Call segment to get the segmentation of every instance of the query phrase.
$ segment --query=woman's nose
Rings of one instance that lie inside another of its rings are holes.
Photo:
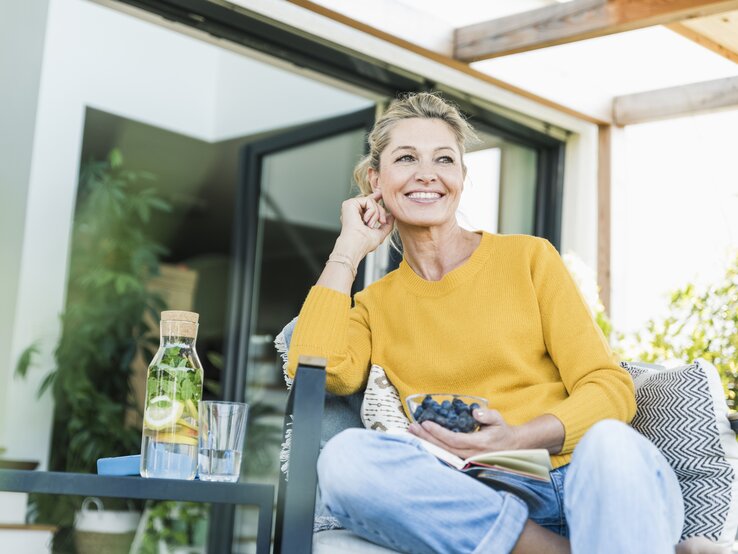
[[[429,169],[420,168],[416,174],[416,180],[424,183],[428,183],[436,181],[437,177],[435,172]]]

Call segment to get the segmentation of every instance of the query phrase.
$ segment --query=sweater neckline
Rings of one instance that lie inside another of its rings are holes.
[[[492,234],[482,231],[480,242],[468,259],[445,275],[439,281],[429,281],[416,274],[403,256],[398,269],[400,278],[410,291],[421,296],[442,296],[469,279],[480,270],[486,261],[491,248]]]

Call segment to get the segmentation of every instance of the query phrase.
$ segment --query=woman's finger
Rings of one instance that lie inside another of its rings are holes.
[[[377,229],[378,228],[379,218],[379,214],[378,212],[374,214],[373,214],[369,221],[367,223],[368,226],[373,229]]]
[[[479,437],[472,433],[455,433],[433,422],[424,422],[420,425],[438,440],[456,449],[461,450],[478,449],[480,445]]]
[[[387,212],[385,208],[381,206],[379,206],[379,220],[381,223],[383,225],[387,223]]]
[[[374,205],[370,204],[364,208],[364,212],[362,215],[362,220],[366,223],[368,223],[369,219],[376,213],[377,209],[378,208]]]

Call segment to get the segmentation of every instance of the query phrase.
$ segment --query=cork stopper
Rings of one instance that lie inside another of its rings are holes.
[[[171,310],[166,311],[161,311],[161,321],[181,321],[194,323],[198,323],[199,319],[199,314],[195,312],[185,311]]]
[[[196,312],[169,310],[161,312],[161,329],[162,335],[169,336],[175,336],[196,339],[197,333],[199,316]]]

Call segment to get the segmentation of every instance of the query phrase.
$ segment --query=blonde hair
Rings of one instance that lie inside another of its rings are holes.
[[[389,143],[393,127],[402,120],[416,118],[441,120],[447,124],[454,135],[461,154],[463,168],[463,155],[467,145],[479,140],[473,128],[466,120],[457,107],[441,97],[440,93],[419,92],[421,93],[407,93],[392,102],[388,108],[376,122],[368,136],[369,153],[358,162],[354,169],[353,178],[360,191],[362,196],[372,193],[368,172],[370,167],[378,172],[380,165],[380,156]],[[395,227],[390,238],[392,246],[399,250],[399,237]]]

